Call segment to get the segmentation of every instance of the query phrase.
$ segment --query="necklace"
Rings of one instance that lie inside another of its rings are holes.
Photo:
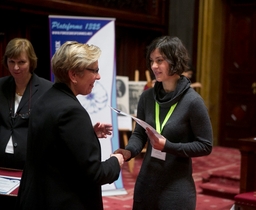
[[[31,108],[30,110],[31,106],[31,94],[32,88],[31,81],[29,81],[29,96],[27,104],[28,102],[28,112],[24,113],[19,113],[19,105],[21,100],[23,100],[25,99],[21,99],[18,104],[17,110],[15,111],[14,112],[15,106],[15,98],[12,99],[10,105],[11,103],[10,110],[10,115],[12,119],[14,119],[19,116],[20,117],[23,119],[28,119],[30,114]],[[17,95],[21,97],[22,96],[24,95],[19,92],[16,92]],[[17,113],[14,113],[15,112]]]
[[[24,93],[26,89],[29,84],[31,85],[30,82],[32,76],[30,73],[30,76],[29,76],[27,85],[25,87],[23,86],[22,88],[22,85],[19,85],[19,88],[18,88],[16,83],[16,94],[19,96],[23,96]]]

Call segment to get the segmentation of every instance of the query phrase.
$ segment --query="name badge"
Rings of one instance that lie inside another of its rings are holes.
[[[151,157],[154,157],[158,159],[163,160],[165,161],[166,157],[166,152],[163,152],[159,150],[152,148]]]

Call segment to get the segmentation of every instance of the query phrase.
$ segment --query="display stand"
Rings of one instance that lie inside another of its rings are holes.
[[[119,130],[122,134],[123,142],[124,144],[124,148],[128,143],[128,132],[132,132],[128,130],[119,129],[121,130]],[[135,161],[133,157],[129,162],[128,160],[128,166],[130,173],[133,173],[134,165],[134,161]],[[146,70],[145,75],[146,73],[147,83],[151,83],[152,82],[150,76],[149,72],[150,71]],[[135,77],[134,81],[139,81],[139,71],[137,70],[135,70]],[[132,124],[132,131],[133,131],[136,125],[136,123],[133,119]],[[142,151],[142,153],[145,153],[146,151],[146,144]]]

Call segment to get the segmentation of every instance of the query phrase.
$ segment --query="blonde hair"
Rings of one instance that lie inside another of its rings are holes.
[[[68,75],[68,71],[72,70],[73,72],[83,74],[85,68],[86,68],[91,64],[95,62],[100,58],[101,52],[100,48],[94,45],[85,44],[76,42],[77,41],[67,41],[56,51],[51,60],[51,64],[53,73],[55,77],[55,82],[60,82],[68,84],[70,80]]]
[[[30,71],[31,73],[36,69],[37,65],[37,57],[35,53],[34,49],[30,41],[24,38],[15,38],[11,40],[10,40],[6,47],[4,55],[2,61],[3,66],[8,69],[7,60],[9,58],[18,58],[23,52],[27,54],[30,64]]]

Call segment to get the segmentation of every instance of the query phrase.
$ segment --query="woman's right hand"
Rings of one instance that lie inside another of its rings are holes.
[[[114,151],[114,154],[122,154],[124,158],[125,162],[126,161],[131,158],[131,152],[129,150],[123,149],[116,149],[118,150]]]

